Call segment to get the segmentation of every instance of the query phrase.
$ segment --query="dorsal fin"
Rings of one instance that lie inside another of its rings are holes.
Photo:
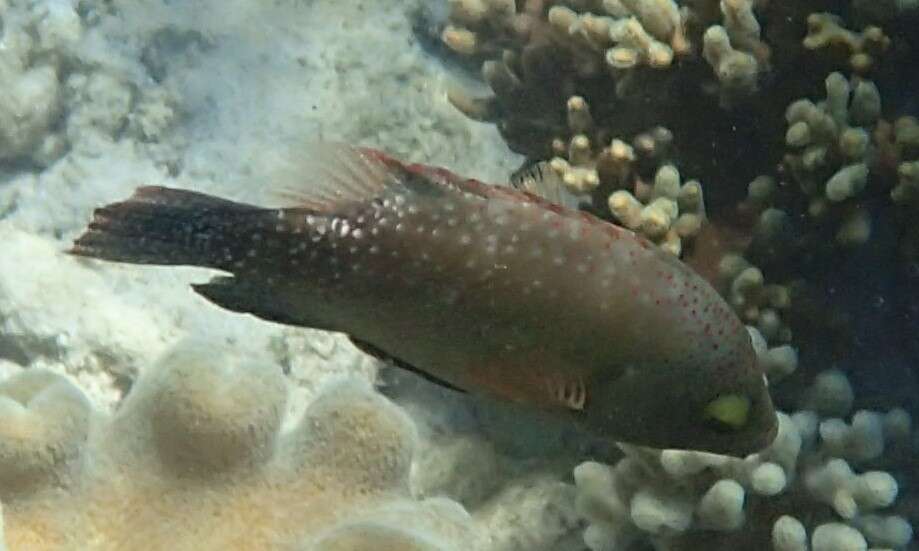
[[[271,203],[263,206],[305,208],[328,211],[349,203],[366,201],[378,197],[394,187],[401,186],[406,171],[402,164],[380,152],[366,148],[360,148],[336,142],[311,142],[302,145],[294,152],[292,147],[273,159],[262,189],[260,203]]]
[[[576,210],[579,205],[579,198],[565,187],[560,178],[549,166],[548,162],[541,161],[519,170],[512,175],[510,181],[511,186],[518,190],[527,192],[557,205]]]

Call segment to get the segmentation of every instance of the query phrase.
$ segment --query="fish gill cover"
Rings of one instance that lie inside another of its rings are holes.
[[[917,516],[915,415],[919,273],[916,269],[919,141],[915,80],[917,5],[908,1],[611,0],[410,2],[87,2],[10,0],[1,3],[0,91],[0,365],[6,377],[0,392],[0,499],[8,549],[288,549],[573,549],[911,549]],[[768,449],[743,459],[672,450],[606,446],[551,420],[528,422],[523,412],[445,392],[365,356],[338,334],[285,328],[229,315],[196,298],[185,286],[212,274],[115,267],[75,260],[62,254],[96,207],[126,198],[139,185],[168,185],[229,196],[259,184],[278,152],[305,135],[380,148],[408,160],[438,164],[490,182],[505,182],[516,167],[541,163],[583,199],[581,208],[640,233],[708,278],[746,325],[780,413],[778,438]],[[298,468],[332,437],[351,450],[376,449],[344,476],[328,457]],[[361,385],[343,377],[378,383],[396,406]],[[182,351],[187,336],[204,337],[192,355]],[[323,479],[324,493],[303,490]]]

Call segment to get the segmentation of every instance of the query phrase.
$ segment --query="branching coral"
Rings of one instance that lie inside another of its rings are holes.
[[[467,514],[458,504],[439,498],[418,502],[409,497],[407,480],[415,439],[414,426],[400,410],[364,385],[344,380],[323,392],[289,431],[281,431],[288,385],[276,366],[235,360],[204,343],[190,343],[172,352],[144,373],[117,412],[109,420],[92,410],[82,393],[66,380],[49,372],[27,370],[3,383],[0,389],[0,495],[3,499],[6,543],[13,549],[119,549],[277,549],[298,548],[327,551],[362,548],[440,550],[477,547]]]
[[[841,50],[843,56],[847,57],[848,63],[852,70],[859,74],[863,74],[869,71],[875,63],[877,57],[883,54],[890,45],[890,38],[886,36],[881,28],[874,26],[868,26],[858,34],[842,26],[842,19],[830,13],[813,13],[808,18],[808,33],[803,42],[804,47],[812,50],[827,49]]]
[[[851,390],[843,375],[828,373],[808,394],[818,397],[805,409],[790,415],[780,414],[779,435],[768,449],[743,459],[676,450],[652,450],[625,446],[626,457],[613,467],[588,461],[575,469],[575,480],[579,491],[578,508],[590,524],[583,537],[592,550],[625,550],[640,542],[650,542],[658,549],[773,549],[777,551],[806,550],[809,542],[814,551],[876,548],[903,549],[912,541],[912,529],[904,518],[890,512],[898,494],[898,484],[889,471],[872,468],[883,463],[889,468],[907,468],[915,444],[908,414],[900,408],[882,412],[856,411],[850,424],[828,415],[846,415],[851,405]]]
[[[565,106],[575,95],[589,104],[596,131],[601,131],[603,139],[588,135],[597,152],[609,145],[612,138],[625,138],[662,124],[676,133],[679,142],[703,141],[700,121],[720,104],[729,110],[741,105],[750,107],[749,99],[759,90],[764,76],[771,68],[772,47],[763,32],[762,18],[772,16],[769,5],[746,0],[677,3],[670,0],[610,0],[599,2],[518,1],[516,9],[489,9],[489,2],[456,0],[443,36],[445,43],[460,55],[483,59],[483,76],[494,94],[481,99],[455,89],[449,97],[455,106],[475,119],[495,121],[512,149],[536,158],[549,157],[553,140],[570,141],[575,135],[585,133],[567,124]],[[807,13],[789,15],[786,10],[776,10],[783,24]],[[682,167],[696,174],[695,159]],[[772,113],[775,105],[767,102],[761,111]],[[802,49],[799,38],[792,48]],[[752,127],[744,131],[760,132]]]
[[[890,191],[890,197],[898,209],[902,227],[905,234],[901,244],[901,251],[904,256],[911,259],[919,258],[919,228],[914,222],[914,218],[919,210],[919,123],[914,117],[902,117],[893,124],[880,124],[876,132],[876,138],[881,144],[880,162],[892,166],[896,166],[896,183]]]
[[[680,255],[683,245],[683,240],[691,239],[698,234],[705,219],[705,213],[702,186],[698,181],[693,180],[683,183],[679,173],[673,165],[663,165],[655,173],[653,185],[639,185],[634,189],[638,196],[627,190],[617,190],[609,196],[608,205],[615,219],[624,226],[639,232],[676,256]]]
[[[58,51],[72,46],[80,37],[82,30],[79,18],[67,4],[61,3],[26,11],[18,10],[4,2],[0,7],[0,20],[2,27],[0,54],[0,160],[12,160],[27,156],[39,164],[48,164],[64,152],[67,143],[54,130],[55,121],[62,108],[62,89],[59,79],[61,60]]]
[[[828,216],[832,208],[860,195],[868,184],[869,166],[873,162],[874,149],[871,139],[872,130],[880,117],[881,101],[877,88],[869,81],[847,81],[840,73],[832,73],[826,80],[826,100],[817,105],[809,100],[802,99],[791,104],[786,111],[786,119],[789,125],[785,139],[787,145],[794,151],[785,157],[785,168],[811,199],[808,209],[811,216],[818,219]],[[837,235],[838,240],[844,242],[864,242],[869,235],[853,235],[845,230],[853,218],[860,216],[859,210],[849,211],[842,222],[842,230]]]
[[[791,294],[788,286],[771,283],[767,283],[761,269],[751,264],[741,256],[734,254],[727,254],[721,260],[719,266],[719,276],[726,283],[725,287],[728,300],[740,317],[747,323],[754,325],[762,336],[770,343],[779,342],[788,343],[791,339],[791,330],[782,320],[784,314],[791,306]]]
[[[0,4],[0,140],[0,161],[28,161],[41,166],[48,166],[65,154],[70,146],[77,146],[91,153],[98,153],[100,142],[117,140],[125,130],[144,143],[161,139],[176,118],[175,101],[171,94],[156,86],[135,87],[131,85],[122,70],[106,69],[80,59],[78,46],[85,32],[84,23],[70,2],[13,2]]]
[[[450,99],[469,116],[495,123],[510,147],[534,160],[547,160],[568,187],[589,201],[591,210],[642,233],[672,252],[690,252],[682,256],[696,268],[713,276],[720,264],[722,288],[746,322],[757,326],[772,345],[786,343],[802,321],[792,318],[807,306],[793,304],[791,289],[806,290],[815,273],[801,258],[817,263],[868,241],[878,220],[865,201],[889,195],[896,204],[896,228],[907,256],[919,249],[919,231],[911,229],[915,202],[910,200],[916,157],[905,153],[881,108],[881,93],[897,85],[889,77],[911,42],[892,28],[868,25],[886,18],[859,19],[865,3],[856,2],[852,12],[828,2],[790,3],[746,0],[546,1],[517,2],[514,9],[485,13],[473,23],[453,12],[451,25],[474,32],[478,43],[490,47],[454,51],[483,61],[483,77],[493,93],[481,98],[454,91]],[[673,208],[672,198],[654,191],[657,171],[667,174],[671,167],[705,184],[705,214]],[[719,236],[723,253],[734,254],[721,264],[711,249],[703,259],[688,239],[704,232],[703,242]],[[903,10],[889,3],[867,7],[893,15]],[[826,99],[809,99],[825,78]],[[648,156],[637,146],[640,141],[656,144]],[[662,127],[667,138],[655,143],[651,137]],[[744,183],[759,182],[746,198]]]

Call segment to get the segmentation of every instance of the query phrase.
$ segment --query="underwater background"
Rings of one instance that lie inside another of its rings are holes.
[[[919,7],[915,0],[377,0],[145,0],[0,0],[0,533],[8,550],[310,550],[807,550],[918,549],[913,530],[919,520],[919,296]],[[779,436],[769,448],[744,459],[599,441],[558,421],[439,387],[364,354],[339,334],[272,324],[216,309],[187,286],[211,277],[208,270],[148,268],[93,262],[64,254],[98,206],[126,198],[139,185],[182,187],[234,198],[252,191],[305,137],[374,147],[405,160],[439,165],[486,182],[505,183],[517,171],[543,161],[592,213],[640,233],[708,278],[747,325],[780,415]]]

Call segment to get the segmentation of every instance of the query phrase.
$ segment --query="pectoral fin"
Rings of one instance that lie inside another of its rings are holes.
[[[528,364],[513,365],[506,364],[475,369],[470,374],[472,385],[494,396],[518,403],[523,403],[546,409],[562,409],[576,412],[584,410],[589,398],[586,381],[579,373],[563,373],[557,365],[544,363],[544,359],[542,364],[538,360]]]

